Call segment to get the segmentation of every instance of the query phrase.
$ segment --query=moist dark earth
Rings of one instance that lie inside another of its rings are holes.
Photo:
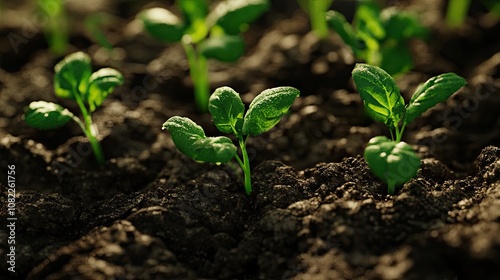
[[[393,195],[388,195],[386,185],[372,174],[362,156],[366,144],[373,136],[389,134],[384,125],[373,121],[364,114],[363,106],[350,78],[355,62],[350,51],[332,30],[327,40],[318,40],[311,32],[306,14],[293,2],[274,1],[271,9],[245,32],[247,47],[244,57],[234,64],[211,62],[211,87],[230,86],[240,93],[246,105],[264,89],[282,85],[298,87],[302,95],[273,130],[248,140],[254,191],[245,196],[241,173],[235,166],[197,163],[177,151],[168,133],[161,130],[162,123],[172,115],[188,116],[203,127],[208,135],[219,135],[208,114],[200,114],[195,109],[187,62],[181,46],[160,44],[144,34],[133,17],[143,8],[159,5],[171,6],[173,1],[158,3],[143,1],[103,1],[89,7],[81,1],[69,1],[67,9],[74,20],[68,53],[82,49],[90,54],[96,69],[107,66],[114,67],[124,74],[127,83],[115,91],[94,115],[107,161],[102,167],[95,163],[86,139],[75,123],[53,131],[36,131],[22,121],[23,110],[31,101],[42,100],[60,103],[76,113],[78,108],[70,101],[57,99],[53,92],[53,67],[62,57],[49,52],[41,30],[36,29],[26,34],[26,21],[30,22],[29,1],[10,3],[10,9],[3,10],[0,33],[0,167],[2,196],[1,219],[7,221],[7,171],[9,165],[16,165],[16,273],[9,273],[7,261],[0,262],[1,274],[20,279],[456,279],[500,279],[500,36],[500,24],[488,18],[485,7],[474,0],[464,27],[454,30],[447,29],[443,22],[445,1],[386,2],[419,13],[432,34],[430,40],[410,42],[415,60],[415,69],[396,80],[406,101],[418,84],[435,75],[452,71],[467,79],[467,86],[419,118],[407,128],[404,138],[422,157],[422,165],[417,177],[409,181]],[[81,20],[85,14],[102,11],[116,15],[116,23],[109,27],[108,36],[115,48],[112,55],[99,47],[82,28]],[[3,225],[0,234],[0,252],[3,257],[9,252],[8,232]],[[352,2],[335,1],[333,8],[352,16]],[[18,34],[27,38],[14,49],[8,35]],[[22,17],[12,11],[25,12]]]

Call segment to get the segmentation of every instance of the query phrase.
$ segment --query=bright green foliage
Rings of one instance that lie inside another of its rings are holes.
[[[379,66],[391,75],[394,76],[405,73],[413,67],[413,61],[411,53],[408,47],[409,40],[413,38],[425,38],[429,35],[427,29],[421,25],[415,15],[392,7],[381,10],[373,1],[364,1],[359,4],[352,26],[343,15],[335,11],[327,11],[326,16],[328,25],[336,31],[342,39],[352,50],[356,58],[365,61],[369,64]]]
[[[55,66],[54,87],[55,92],[58,97],[75,100],[79,107],[83,116],[83,122],[66,109],[59,105],[50,102],[40,101],[33,102],[27,107],[24,117],[27,124],[40,130],[54,129],[59,128],[71,120],[77,122],[89,140],[97,160],[100,164],[104,163],[104,157],[99,143],[96,138],[96,130],[92,123],[90,113],[94,111],[101,106],[106,97],[118,86],[123,84],[124,80],[123,76],[117,70],[109,68],[104,68],[92,73],[90,58],[86,53],[78,52],[67,56]]]
[[[446,73],[433,77],[418,87],[407,105],[403,123],[406,125],[422,114],[424,112],[438,103],[446,100],[452,94],[457,91],[466,84],[465,80],[459,76],[453,73]]]
[[[237,149],[229,138],[223,136],[217,137],[206,137],[203,129],[198,125],[188,118],[176,116],[171,118],[163,124],[163,129],[166,129],[170,131],[173,140],[179,150],[186,155],[198,161],[205,162],[225,163],[231,160],[236,154]]]
[[[299,5],[306,11],[309,15],[310,22],[312,29],[319,38],[326,38],[328,34],[328,26],[325,18],[325,14],[329,8],[333,1],[334,0],[298,0]]]
[[[420,163],[417,164],[418,157],[407,143],[401,142],[402,135],[406,126],[420,115],[440,102],[444,101],[451,95],[461,88],[466,85],[466,80],[453,73],[447,73],[431,78],[417,88],[408,104],[405,105],[404,100],[392,77],[379,67],[366,64],[356,64],[352,76],[363,102],[367,114],[375,120],[382,122],[389,128],[392,140],[379,136],[371,139],[365,151],[365,158],[374,173],[388,184],[390,194],[394,193],[394,188],[403,184],[410,179],[416,176]]]
[[[233,134],[238,141],[241,151],[241,159],[237,152],[237,148],[229,138],[223,136],[217,137],[206,137],[202,128],[188,118],[176,116],[169,118],[163,125],[163,129],[169,130],[176,147],[184,154],[198,161],[206,162],[225,163],[229,161],[234,157],[244,172],[245,187],[247,194],[251,194],[251,180],[250,165],[246,148],[246,139],[251,135],[257,135],[269,130],[277,124],[282,116],[286,114],[293,102],[300,94],[298,90],[292,87],[282,87],[267,89],[257,96],[250,105],[249,109],[245,114],[245,107],[238,93],[229,87],[221,87],[216,89],[209,99],[209,109],[215,125],[220,132]]]
[[[393,194],[395,190],[395,187],[400,186],[407,182],[410,179],[415,177],[420,167],[420,158],[413,150],[411,146],[404,142],[396,142],[391,140],[384,136],[377,136],[370,140],[364,152],[364,156],[370,168],[375,175],[386,182],[388,185],[388,193]]]
[[[269,130],[277,124],[282,116],[287,112],[290,106],[298,95],[299,91],[292,90],[288,87],[279,87],[265,90],[252,101],[246,114],[244,120],[242,131],[244,135],[258,135]]]
[[[176,0],[177,5],[182,13],[182,18],[163,8],[153,8],[141,12],[138,17],[144,24],[145,28],[152,37],[160,41],[168,43],[179,42],[183,45],[189,62],[191,77],[194,83],[195,99],[198,109],[203,112],[208,110],[209,89],[208,68],[207,59],[213,59],[225,62],[234,62],[243,55],[245,46],[244,41],[240,33],[246,30],[248,24],[257,19],[261,14],[269,9],[270,5],[269,0],[226,0],[220,2],[210,11],[208,0]]]

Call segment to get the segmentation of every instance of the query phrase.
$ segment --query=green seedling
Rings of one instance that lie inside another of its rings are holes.
[[[188,118],[176,116],[169,118],[163,125],[163,129],[167,129],[171,134],[173,142],[181,152],[197,161],[217,163],[227,163],[234,157],[244,172],[244,184],[247,195],[251,193],[251,171],[249,159],[246,147],[246,141],[250,135],[255,136],[265,132],[274,127],[287,112],[300,93],[297,89],[290,87],[278,87],[265,90],[256,96],[245,113],[245,107],[238,93],[229,87],[221,87],[216,89],[209,99],[209,110],[216,128],[223,133],[233,134],[238,141],[241,151],[241,158],[237,153],[237,148],[230,138],[224,136],[214,137],[206,137],[203,128]]]
[[[65,9],[64,4],[62,0],[37,0],[38,8],[43,15],[46,20],[44,24],[44,29],[45,37],[50,49],[54,54],[59,55],[64,54],[68,47],[68,26],[69,26]]]
[[[448,27],[453,28],[457,28],[461,27],[464,23],[471,4],[471,0],[449,0],[446,11],[445,21]],[[482,0],[481,2],[489,11],[488,16],[494,18],[497,22],[500,17],[500,2],[497,0]]]
[[[208,102],[210,89],[207,59],[213,59],[224,62],[234,62],[243,55],[245,45],[241,33],[247,28],[248,24],[254,21],[270,7],[268,0],[226,0],[218,3],[214,8],[209,11],[209,4],[207,0],[177,0],[176,3],[183,15],[182,19],[167,9],[159,8],[148,9],[140,13],[138,17],[144,23],[144,27],[153,38],[166,43],[181,42],[188,59],[190,70],[190,75],[193,80],[196,104],[199,111],[206,112],[208,108]]]
[[[416,16],[408,12],[398,10],[394,7],[387,8],[382,10],[374,3],[370,1],[363,1],[359,5],[356,11],[353,23],[349,24],[343,15],[335,11],[327,11],[326,16],[328,25],[336,31],[342,39],[351,49],[354,55],[357,59],[372,65],[379,66],[393,76],[400,75],[410,70],[413,66],[413,60],[411,52],[409,48],[409,40],[413,38],[421,38],[425,39],[428,35],[427,29],[421,25]]]
[[[111,55],[113,50],[113,46],[108,39],[105,33],[106,28],[117,23],[117,21],[113,15],[105,13],[93,13],[86,16],[84,22],[84,26],[86,31],[93,40],[102,47],[108,51]]]
[[[104,68],[92,73],[90,56],[82,52],[77,52],[67,56],[55,66],[54,87],[56,96],[63,98],[75,100],[83,116],[83,121],[81,120],[68,110],[57,104],[49,102],[41,101],[31,102],[27,108],[24,115],[24,119],[28,125],[41,130],[57,129],[72,120],[78,124],[88,139],[94,154],[99,164],[103,164],[105,160],[101,146],[97,139],[97,130],[92,121],[90,113],[94,112],[97,108],[101,106],[106,97],[113,91],[115,87],[123,84],[124,79],[121,73],[114,69],[110,68]]]
[[[401,141],[405,127],[424,112],[446,99],[461,88],[466,85],[465,79],[453,73],[446,73],[431,78],[417,88],[413,94],[408,104],[406,104],[393,78],[384,70],[376,66],[357,63],[352,73],[352,77],[363,102],[366,113],[375,120],[384,123],[390,130],[391,140],[384,136],[378,136],[371,139],[368,144],[364,154],[366,160],[373,173],[388,184],[388,193],[393,194],[396,187],[400,186],[416,175],[420,165],[420,158],[407,143]]]
[[[325,14],[329,8],[333,1],[334,0],[298,0],[299,5],[309,14],[310,23],[312,29],[319,38],[326,38],[328,34],[328,26],[326,21]]]
[[[448,27],[452,28],[456,28],[461,26],[465,20],[470,4],[470,0],[449,0],[448,3],[445,20]]]

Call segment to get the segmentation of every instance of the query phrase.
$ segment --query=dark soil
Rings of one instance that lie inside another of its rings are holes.
[[[408,127],[404,139],[423,157],[419,174],[390,197],[384,183],[372,175],[362,156],[366,144],[371,137],[389,134],[383,124],[373,122],[363,112],[363,106],[350,78],[355,62],[350,52],[332,31],[328,40],[320,41],[309,31],[307,18],[294,2],[283,6],[282,1],[273,1],[273,8],[246,32],[247,52],[236,64],[211,63],[211,88],[226,85],[240,92],[246,105],[263,89],[284,85],[297,87],[302,94],[288,113],[273,130],[248,140],[254,192],[245,196],[240,172],[231,165],[199,164],[178,152],[168,133],[161,130],[162,123],[172,115],[188,116],[204,127],[207,135],[219,135],[208,114],[196,113],[187,63],[181,46],[159,44],[141,32],[133,20],[135,14],[143,8],[157,5],[143,1],[106,1],[86,9],[74,0],[69,7],[75,26],[70,39],[71,51],[84,50],[92,56],[95,67],[114,66],[126,76],[126,84],[115,91],[93,117],[98,126],[107,161],[103,166],[96,165],[87,141],[75,123],[53,131],[37,131],[27,126],[21,118],[23,110],[31,101],[42,100],[57,102],[77,113],[77,107],[69,101],[57,99],[53,93],[53,67],[62,57],[50,54],[40,29],[25,35],[25,19],[29,19],[29,1],[5,4],[0,28],[0,185],[2,192],[1,219],[7,223],[7,171],[9,165],[16,165],[16,273],[9,273],[7,261],[0,262],[1,274],[22,279],[500,279],[500,73],[500,24],[486,22],[484,7],[478,2],[473,3],[466,26],[455,31],[443,27],[444,1],[418,0],[396,4],[421,14],[433,33],[430,41],[412,41],[416,64],[415,69],[396,81],[407,100],[418,84],[437,74],[453,71],[467,79],[468,85],[445,102],[430,110]],[[78,19],[98,10],[114,14],[118,23],[110,29],[110,39],[116,48],[112,57],[95,44],[83,30]],[[9,251],[8,232],[4,226],[0,232],[0,254],[6,256]],[[27,37],[15,52],[11,44],[9,34],[19,34]],[[348,14],[353,12],[350,2],[337,1],[335,8]],[[14,12],[25,11],[24,17]]]

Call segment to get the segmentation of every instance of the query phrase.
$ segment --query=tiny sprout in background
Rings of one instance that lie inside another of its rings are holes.
[[[271,6],[268,0],[226,0],[218,3],[213,9],[209,11],[209,0],[177,0],[176,4],[182,13],[182,18],[163,8],[153,8],[142,11],[137,17],[144,23],[145,28],[153,38],[166,43],[181,42],[188,59],[190,70],[190,75],[193,81],[196,106],[200,112],[206,112],[208,108],[208,102],[210,89],[207,59],[213,59],[225,62],[233,62],[240,58],[244,52],[245,44],[241,33],[245,31],[250,23],[255,20]]]
[[[425,39],[428,35],[428,30],[422,25],[414,14],[404,11],[399,10],[393,7],[382,9],[372,1],[363,1],[359,5],[356,11],[352,26],[341,13],[332,10],[327,12],[326,17],[329,26],[335,30],[342,39],[351,49],[356,58],[371,65],[379,66],[392,76],[397,76],[403,74],[413,68],[413,59],[408,44],[410,39],[415,38],[420,38]]]

